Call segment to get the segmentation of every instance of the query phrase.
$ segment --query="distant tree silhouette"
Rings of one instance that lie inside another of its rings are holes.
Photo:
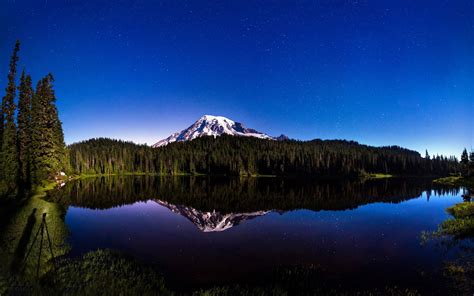
[[[469,174],[470,176],[474,176],[474,151],[472,151],[470,152],[469,163]]]
[[[461,171],[463,175],[468,175],[469,171],[469,156],[466,148],[464,148],[464,150],[462,152],[460,161],[461,165]]]

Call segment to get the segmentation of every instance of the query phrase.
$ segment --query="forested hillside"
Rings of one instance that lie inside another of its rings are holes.
[[[69,146],[72,170],[78,174],[150,173],[178,175],[185,173],[193,174],[262,175],[313,175],[336,176],[354,176],[366,173],[382,173],[398,175],[444,175],[458,171],[458,163],[455,157],[446,158],[442,156],[422,158],[418,152],[395,146],[385,147],[373,147],[359,144],[353,141],[333,140],[314,140],[305,142],[292,140],[278,141],[224,135],[216,138],[204,137],[188,142],[174,143],[161,148],[157,148],[104,138],[94,139],[74,144]]]

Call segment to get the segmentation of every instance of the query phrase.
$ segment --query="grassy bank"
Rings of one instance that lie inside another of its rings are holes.
[[[8,294],[8,286],[31,283],[35,283],[37,279],[51,270],[54,266],[54,259],[68,253],[69,247],[64,243],[68,233],[67,227],[64,223],[65,208],[55,203],[48,202],[42,199],[47,191],[55,187],[57,183],[49,182],[35,188],[34,193],[31,197],[18,200],[14,203],[10,204],[6,210],[9,215],[7,219],[1,221],[0,230],[0,295]],[[45,226],[43,232],[40,231],[43,217],[46,213],[46,220],[47,233]],[[51,242],[51,246],[48,241],[48,233]],[[43,238],[43,245],[39,244]]]
[[[367,174],[366,178],[371,179],[382,179],[395,177],[393,175],[389,174],[373,173],[375,174]]]
[[[439,229],[435,234],[439,236],[452,236],[456,238],[474,238],[474,202],[469,202],[470,198],[469,194],[473,194],[468,192],[466,195],[466,202],[457,204],[447,209],[452,218],[445,221],[440,225]],[[451,176],[434,180],[435,183],[451,186],[460,186],[468,188],[469,190],[473,190],[474,186],[474,177],[469,178],[458,176]]]
[[[103,295],[172,295],[171,291],[165,287],[165,283],[163,277],[152,269],[136,261],[132,258],[118,253],[106,250],[100,250],[88,253],[78,259],[61,259],[58,263],[58,267],[52,270],[45,275],[42,280],[42,289],[45,291],[51,290],[60,295],[96,295],[99,291]]]
[[[474,290],[474,250],[473,246],[474,238],[474,202],[466,201],[448,208],[447,210],[451,217],[440,224],[438,230],[431,233],[422,233],[422,241],[434,239],[439,240],[443,249],[447,248],[453,250],[457,250],[455,256],[445,263],[443,274],[448,280],[453,295],[471,295]],[[435,183],[452,186],[462,186],[472,189],[472,179],[468,179],[460,177],[449,177],[436,180]]]
[[[474,249],[472,244],[474,241],[474,202],[463,202],[447,209],[452,218],[445,221],[441,224],[437,234],[443,237],[451,238],[448,245],[455,246],[459,246],[460,251],[457,257],[446,263],[444,270],[444,275],[451,280],[453,291],[457,291],[457,295],[471,295],[474,290]]]
[[[468,177],[455,176],[451,176],[449,177],[448,177],[436,179],[432,182],[439,184],[451,186],[460,186],[465,187],[470,189],[474,189],[474,177],[466,178]]]
[[[440,236],[446,236],[444,235],[452,236],[458,239],[469,238],[474,238],[474,203],[470,202],[463,202],[451,207],[446,210],[453,217],[445,221],[440,225],[439,230],[435,233]]]

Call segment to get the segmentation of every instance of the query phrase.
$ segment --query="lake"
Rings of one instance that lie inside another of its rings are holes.
[[[231,283],[257,283],[271,279],[275,272],[283,268],[305,267],[316,271],[318,280],[325,284],[346,289],[360,289],[390,286],[414,288],[424,291],[438,291],[442,285],[439,277],[442,265],[453,254],[443,251],[435,242],[421,243],[420,234],[424,231],[436,230],[439,224],[448,217],[445,208],[462,201],[461,189],[449,189],[434,185],[429,179],[389,179],[361,181],[323,180],[296,178],[157,177],[125,176],[91,178],[74,181],[51,193],[48,198],[66,207],[65,222],[69,230],[70,255],[75,256],[100,248],[116,249],[131,255],[161,271],[172,285],[183,290]]]

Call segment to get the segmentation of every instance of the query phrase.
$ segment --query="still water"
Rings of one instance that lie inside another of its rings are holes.
[[[72,182],[52,194],[49,198],[67,207],[65,221],[70,232],[69,241],[72,256],[101,248],[110,248],[125,252],[159,269],[171,281],[183,287],[200,287],[218,284],[249,282],[263,279],[280,267],[309,266],[317,268],[321,274],[321,281],[330,282],[337,286],[356,288],[396,286],[423,289],[434,285],[443,263],[450,256],[433,242],[421,245],[420,232],[435,230],[442,221],[448,218],[445,208],[462,201],[461,190],[436,187],[428,180],[392,179],[357,182],[307,179],[184,177],[177,178],[149,177],[110,177],[86,179]]]

